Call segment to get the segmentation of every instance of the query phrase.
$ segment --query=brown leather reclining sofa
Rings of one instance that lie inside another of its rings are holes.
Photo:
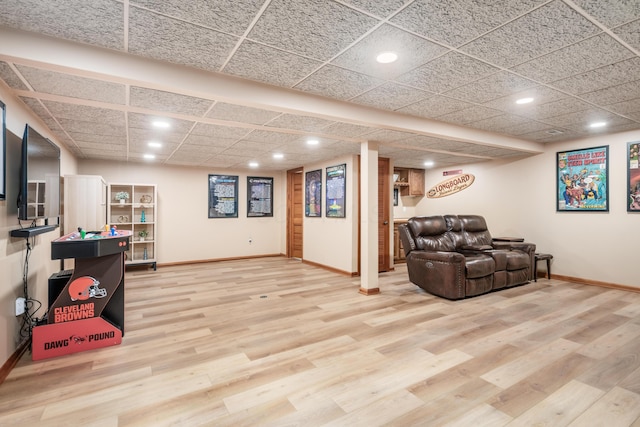
[[[432,294],[453,300],[474,296],[500,289],[528,283],[532,278],[534,262],[535,244],[523,242],[495,241],[489,232],[484,217],[476,215],[446,215],[436,216],[414,217],[398,227],[406,257],[407,267],[410,281]]]

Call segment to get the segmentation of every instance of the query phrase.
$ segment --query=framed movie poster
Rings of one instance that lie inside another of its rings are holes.
[[[321,217],[322,204],[321,200],[322,190],[321,191],[322,183],[322,170],[317,170],[306,172],[305,177],[305,216],[310,217]]]
[[[0,200],[4,200],[6,197],[6,185],[5,181],[6,175],[6,162],[5,158],[6,152],[6,122],[5,124],[6,115],[5,104],[0,101]]]
[[[346,181],[346,164],[343,164],[326,168],[326,217],[340,218],[344,218],[346,209],[345,205]]]
[[[208,179],[209,185],[208,218],[238,218],[238,176],[210,174]]]
[[[608,211],[608,146],[601,146],[592,148],[561,152],[557,152],[557,211]]]
[[[247,177],[247,217],[273,217],[273,183],[274,179],[270,177]]]
[[[629,196],[627,204],[627,212],[640,212],[640,170],[639,161],[640,141],[637,141],[628,143],[627,156],[628,193]]]

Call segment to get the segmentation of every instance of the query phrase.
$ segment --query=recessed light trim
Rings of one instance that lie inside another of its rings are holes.
[[[152,154],[144,154],[143,158],[150,160],[155,159],[156,156]]]
[[[160,142],[154,141],[150,141],[149,143],[148,141],[148,146],[154,148],[158,148],[162,147],[162,144]]]
[[[386,52],[382,52],[376,56],[376,61],[383,64],[385,64],[394,62],[398,59],[398,55],[394,52],[387,51]]]
[[[432,161],[428,160],[430,161],[425,161],[424,164],[425,167],[433,167],[435,165],[434,161]]]
[[[516,100],[516,104],[521,105],[530,103],[534,101],[534,98],[530,97],[525,97],[527,98],[523,98]]]
[[[160,120],[156,120],[152,122],[152,125],[157,128],[164,129],[166,129],[170,127],[170,123],[166,121]]]
[[[317,139],[308,139],[307,142],[308,145],[317,145],[319,144],[319,140]]]
[[[595,122],[590,124],[589,127],[592,128],[598,128],[605,127],[607,124],[607,122],[606,122],[600,121],[602,122]]]
[[[257,162],[253,161],[254,162],[249,162],[249,167],[254,168],[258,167],[260,165]]]
[[[284,157],[285,156],[281,153],[274,153],[273,156],[274,159],[283,159]]]

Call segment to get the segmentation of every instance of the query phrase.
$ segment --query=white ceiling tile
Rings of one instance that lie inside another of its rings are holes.
[[[396,110],[399,112],[405,113],[427,118],[439,117],[447,114],[467,109],[475,105],[456,99],[450,98],[443,96],[437,95]]]
[[[10,67],[8,63],[0,60],[0,78],[10,87],[14,89],[21,90],[28,90],[28,87],[24,83],[18,76]]]
[[[359,9],[375,15],[379,17],[385,17],[401,8],[406,2],[405,0],[343,0],[343,3],[347,4]]]
[[[620,27],[613,29],[614,33],[627,43],[633,47],[636,51],[640,50],[640,19],[634,21]]]
[[[160,111],[158,115],[151,115],[136,113],[128,113],[128,124],[131,129],[135,128],[144,130],[153,136],[161,136],[172,132],[185,134],[190,130],[194,123],[195,122],[190,121],[164,117]],[[163,121],[168,122],[170,126],[169,129],[158,129],[153,126],[153,122],[159,120],[159,119]]]
[[[211,111],[207,115],[208,118],[244,123],[262,125],[280,115],[282,113],[273,111],[249,107],[221,102],[217,102]]]
[[[226,148],[231,146],[239,140],[236,138],[228,138],[216,136],[208,135],[210,136],[190,134],[185,140],[183,144],[181,145],[181,149],[184,148],[194,147],[194,149],[200,149],[205,150],[209,149],[213,147]]]
[[[640,78],[640,57],[630,59],[606,66],[561,80],[552,83],[553,86],[572,94],[579,94],[596,91],[629,82]]]
[[[613,103],[626,101],[638,98],[640,98],[640,80],[631,82],[584,94],[583,93],[580,97],[588,101],[598,105],[608,105]]]
[[[446,95],[463,100],[480,103],[484,103],[488,101],[513,94],[537,86],[537,83],[532,81],[505,71],[502,71],[453,90],[446,92]]]
[[[383,80],[337,67],[335,66],[327,65],[317,71],[300,83],[295,86],[296,89],[329,97],[344,100],[352,98],[370,89],[383,83]]]
[[[390,82],[377,87],[361,95],[351,99],[352,103],[353,102],[390,110],[396,110],[414,103],[428,97],[430,93]]]
[[[634,19],[640,18],[640,2],[637,0],[623,0],[613,1],[591,0],[573,0],[575,4],[597,19],[600,22],[609,27],[614,27],[630,21]]]
[[[266,124],[269,127],[293,129],[308,132],[317,132],[326,127],[334,123],[333,121],[307,116],[299,116],[291,114],[283,114],[270,121]]]
[[[56,119],[70,119],[90,122],[111,124],[118,127],[125,127],[125,113],[121,111],[103,108],[73,104],[69,104],[51,101],[43,101],[45,106]]]
[[[68,132],[114,136],[118,136],[126,139],[126,128],[123,123],[120,126],[105,122],[86,121],[63,118],[57,120],[64,129]]]
[[[153,110],[171,112],[188,115],[203,117],[214,101],[169,92],[143,88],[134,86],[130,88],[130,106],[139,107]]]
[[[503,112],[498,110],[477,105],[474,105],[469,108],[442,115],[437,117],[437,120],[464,125],[473,122],[504,114]]]
[[[191,131],[191,135],[201,135],[209,137],[236,139],[241,139],[250,133],[251,129],[246,128],[226,126],[203,123],[198,123]]]

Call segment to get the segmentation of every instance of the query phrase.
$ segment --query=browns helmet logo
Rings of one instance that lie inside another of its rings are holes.
[[[98,287],[100,283],[97,279],[89,276],[82,276],[72,281],[69,287],[69,294],[72,301],[81,300],[86,300],[90,298],[104,298],[107,294],[106,289]]]

